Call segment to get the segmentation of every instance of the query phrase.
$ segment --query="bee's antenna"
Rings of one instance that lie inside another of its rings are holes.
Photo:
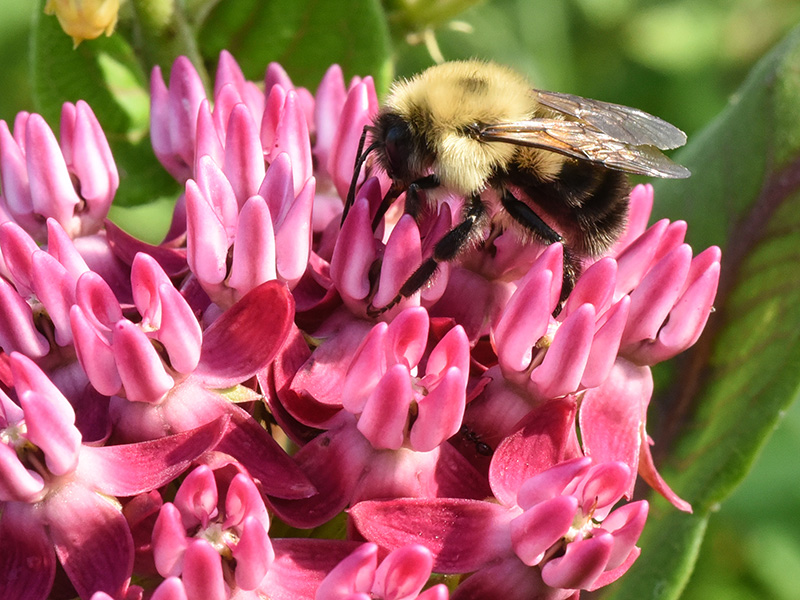
[[[369,127],[368,125],[364,127],[359,143],[357,151],[353,174],[342,216],[342,224],[355,200],[356,187],[362,166],[370,153],[378,146],[378,142],[374,142],[368,146],[366,150],[363,150]]]

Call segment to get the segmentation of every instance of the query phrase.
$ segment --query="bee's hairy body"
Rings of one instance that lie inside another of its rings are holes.
[[[680,170],[665,174],[661,167],[682,169],[661,155],[654,168],[647,161],[653,158],[638,145],[659,145],[636,129],[631,135],[634,139],[619,140],[588,119],[543,105],[553,99],[536,92],[522,75],[500,65],[478,61],[460,61],[434,66],[410,79],[396,83],[372,126],[367,128],[373,143],[357,160],[355,179],[366,156],[374,150],[378,163],[393,180],[394,195],[385,198],[384,205],[406,190],[406,211],[418,215],[417,197],[423,189],[429,202],[437,202],[439,189],[465,198],[464,220],[435,245],[434,255],[410,278],[393,303],[374,312],[380,312],[421,288],[434,273],[439,262],[453,260],[486,225],[489,218],[504,227],[512,224],[526,236],[547,244],[563,242],[565,250],[565,294],[569,291],[579,270],[581,257],[596,256],[607,250],[622,233],[627,215],[629,186],[624,170],[666,177],[686,177]],[[564,95],[570,101],[583,102],[589,110],[610,107],[631,111],[636,110]],[[644,125],[669,128],[684,134],[652,116],[641,113]],[[566,132],[566,142],[541,131],[546,125]]]

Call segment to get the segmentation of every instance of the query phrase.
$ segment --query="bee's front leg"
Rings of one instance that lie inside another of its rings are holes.
[[[476,194],[470,197],[465,216],[461,222],[451,229],[435,244],[432,255],[424,261],[404,283],[393,300],[385,306],[377,308],[370,305],[367,310],[369,316],[377,316],[393,307],[403,299],[411,296],[429,282],[437,270],[439,263],[452,261],[466,248],[476,229],[486,213],[486,208],[477,193]]]

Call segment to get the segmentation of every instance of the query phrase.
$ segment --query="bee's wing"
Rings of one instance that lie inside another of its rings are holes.
[[[618,140],[633,145],[650,145],[663,150],[676,148],[686,144],[686,134],[664,120],[632,107],[599,101],[568,94],[535,89],[531,91],[539,103],[553,110],[580,120]]]
[[[490,142],[501,142],[544,149],[575,158],[601,164],[608,168],[636,174],[665,178],[688,178],[690,174],[688,169],[672,161],[652,145],[644,144],[639,145],[623,140],[597,129],[592,125],[584,122],[542,118],[525,121],[501,123],[482,127],[478,132],[479,139]]]

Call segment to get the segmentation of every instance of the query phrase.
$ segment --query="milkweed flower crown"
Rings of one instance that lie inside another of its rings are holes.
[[[715,246],[695,255],[685,241],[686,223],[661,221],[647,227],[654,191],[646,185],[633,188],[627,231],[612,249],[587,265],[559,312],[564,257],[561,245],[536,246],[505,230],[440,269],[430,285],[376,318],[370,304],[392,298],[458,216],[458,199],[448,199],[415,220],[397,202],[374,228],[373,219],[391,182],[380,172],[360,183],[352,209],[341,223],[360,136],[379,108],[371,77],[346,82],[338,65],[330,67],[315,93],[295,86],[279,64],[268,65],[262,85],[246,80],[232,55],[222,52],[210,96],[186,57],[173,63],[167,82],[157,67],[151,77],[151,140],[157,160],[184,187],[166,241],[155,246],[133,238],[104,218],[121,180],[99,122],[85,102],[64,105],[59,142],[41,116],[22,113],[11,126],[0,120],[0,534],[0,598],[35,600],[55,595],[88,599],[361,598],[573,598],[620,578],[641,553],[636,544],[647,517],[648,503],[632,497],[639,476],[680,510],[692,510],[661,478],[651,457],[646,417],[653,389],[651,367],[694,345],[709,318],[719,278],[720,252]],[[297,532],[327,525],[309,537]]]

